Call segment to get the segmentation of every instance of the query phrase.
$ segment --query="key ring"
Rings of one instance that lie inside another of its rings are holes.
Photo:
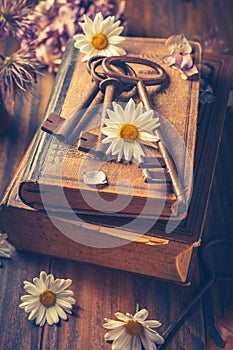
[[[99,86],[102,92],[104,93],[103,82],[109,78],[111,78],[109,75],[104,72],[98,72],[97,69],[98,67],[102,66],[103,60],[107,57],[101,56],[96,56],[94,57],[93,57],[88,61],[87,68],[92,77],[92,78]],[[113,78],[120,82],[119,83],[119,88],[121,89],[121,93],[120,93],[122,101],[127,101],[136,94],[137,87],[133,86],[135,84],[120,84],[122,82],[117,76]],[[124,62],[119,61],[115,63],[114,62],[114,67],[118,69],[118,71],[114,70],[118,75],[123,76],[121,75],[128,77],[137,77],[136,73],[133,68]]]
[[[143,80],[143,83],[148,86],[153,85],[158,85],[162,84],[166,80],[168,76],[164,68],[158,64],[153,61],[145,59],[139,57],[127,56],[112,56],[104,59],[102,63],[103,68],[106,73],[109,77],[115,78],[120,80],[124,83],[130,85],[136,85],[138,82]],[[133,63],[151,67],[156,73],[157,71],[157,76],[153,78],[149,77],[131,76],[121,73],[116,72],[112,66],[118,62],[125,63]]]

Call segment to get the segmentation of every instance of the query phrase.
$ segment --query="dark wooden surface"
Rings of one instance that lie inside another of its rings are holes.
[[[164,283],[155,279],[69,261],[65,261],[40,255],[18,252],[14,252],[12,260],[2,260],[3,265],[0,269],[0,349],[21,350],[47,350],[67,349],[88,350],[111,349],[110,345],[106,344],[103,339],[104,331],[102,327],[103,317],[113,317],[114,311],[134,312],[136,303],[149,309],[150,318],[156,318],[157,314],[162,323],[161,332],[165,330],[168,325],[168,320],[172,321],[178,313],[180,308],[192,298],[198,286],[196,280],[189,288]],[[175,33],[184,33],[189,39],[198,37],[207,38],[210,27],[218,25],[222,38],[225,42],[225,48],[229,48],[228,54],[233,54],[233,23],[232,19],[233,11],[232,1],[203,0],[184,1],[127,0],[127,11],[129,35],[160,37],[166,37]],[[27,315],[18,308],[20,296],[24,294],[22,280],[29,280],[38,275],[41,270],[51,271],[57,277],[71,278],[73,282],[71,287],[74,292],[77,302],[72,315],[67,322],[62,321],[58,326],[39,328],[27,320]],[[40,80],[32,99],[17,103],[17,109],[11,127],[6,135],[0,137],[0,195],[4,192],[42,118],[53,81],[53,76],[48,73]],[[211,198],[206,235],[231,234],[233,197],[232,176],[233,172],[231,159],[232,149],[232,116],[230,113],[227,119]],[[204,332],[199,306],[190,314],[186,321],[165,348],[167,350],[203,350],[202,341]],[[223,316],[221,307],[218,315]],[[161,295],[161,300],[154,297]]]

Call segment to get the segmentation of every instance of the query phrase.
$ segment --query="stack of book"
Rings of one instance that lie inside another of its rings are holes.
[[[173,186],[165,169],[162,175],[163,181],[148,183],[143,180],[143,168],[134,163],[126,164],[100,160],[92,154],[85,153],[77,147],[78,140],[71,145],[61,141],[39,129],[3,199],[0,212],[1,228],[7,232],[11,242],[20,249],[33,251],[158,277],[167,280],[188,285],[191,279],[197,249],[201,242],[213,177],[222,131],[226,106],[231,80],[231,59],[223,56],[207,54],[203,58],[202,67],[207,65],[209,74],[203,78],[210,80],[216,97],[215,103],[198,106],[200,81],[198,76],[185,81],[181,79],[178,71],[164,65],[163,57],[168,54],[164,39],[140,38],[126,38],[124,45],[129,54],[152,60],[163,66],[169,77],[167,85],[159,88],[150,86],[148,91],[155,109],[161,116],[161,132],[165,135],[163,139],[174,161],[185,193],[186,207],[182,212],[178,212]],[[81,106],[93,84],[85,65],[81,60],[81,55],[71,41],[68,46],[54,86],[46,112],[45,121],[53,112],[67,119]],[[97,188],[86,184],[83,180],[85,172],[99,170],[107,174],[108,186]],[[96,114],[85,129],[98,136],[101,114],[98,110]],[[193,42],[193,60],[201,72],[201,50],[199,44]],[[154,73],[150,70],[135,65],[136,73],[146,75]],[[115,201],[125,205],[114,211],[111,205]],[[161,156],[157,151],[151,153],[162,163]],[[135,101],[140,101],[136,94]],[[99,205],[104,202],[103,208]]]

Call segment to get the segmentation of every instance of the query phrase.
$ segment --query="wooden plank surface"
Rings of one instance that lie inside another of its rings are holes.
[[[136,303],[139,303],[141,308],[146,307],[151,318],[159,318],[162,323],[161,332],[165,330],[176,316],[182,307],[186,305],[195,293],[195,287],[190,288],[188,292],[186,288],[179,286],[171,286],[153,279],[126,272],[114,271],[110,269],[91,266],[87,264],[53,259],[35,254],[27,254],[20,252],[14,252],[12,261],[6,262],[0,272],[1,284],[0,288],[1,306],[0,349],[16,350],[29,350],[72,349],[76,350],[91,349],[110,349],[110,345],[105,343],[104,338],[105,331],[102,326],[105,317],[114,318],[114,312],[118,311],[135,313]],[[70,288],[74,293],[77,302],[72,316],[68,316],[68,321],[61,321],[59,325],[51,327],[46,324],[43,329],[26,320],[28,315],[18,308],[20,301],[20,296],[25,293],[23,289],[23,280],[30,280],[39,274],[40,270],[51,272],[57,277],[71,278],[73,282]],[[204,349],[201,337],[203,330],[203,325],[197,312],[193,312],[178,331],[173,341],[169,341],[164,349],[174,350],[183,349],[185,345],[190,349]],[[180,302],[176,303],[179,298]]]
[[[160,317],[163,324],[161,331],[168,325],[164,322],[165,317],[171,320],[177,313],[177,300],[185,304],[193,293],[192,289],[176,286],[171,286],[153,279],[121,272],[109,270],[77,263],[63,261],[33,254],[16,252],[11,261],[3,260],[3,266],[0,270],[0,350],[48,350],[67,349],[90,350],[110,349],[110,345],[105,344],[102,339],[104,332],[101,326],[103,316],[113,317],[113,311],[134,312],[135,303],[139,302],[141,307],[148,307],[151,318],[164,314],[164,302],[170,301],[170,313]],[[215,25],[219,26],[222,38],[230,49],[229,53],[233,53],[233,44],[232,1],[203,0],[187,1],[179,0],[175,1],[167,0],[160,1],[148,0],[127,0],[127,11],[129,31],[130,35],[165,37],[175,33],[185,33],[187,37],[206,36],[211,26]],[[20,295],[24,294],[22,282],[25,279],[29,280],[39,274],[40,269],[50,270],[58,277],[65,277],[73,279],[72,289],[74,290],[78,306],[74,311],[74,316],[70,316],[68,322],[61,322],[59,327],[46,327],[42,330],[26,320],[27,315],[18,308]],[[34,103],[26,102],[18,105],[16,114],[9,132],[4,137],[0,136],[0,193],[3,193],[40,122],[46,102],[42,105],[34,96]],[[225,191],[225,199],[228,203],[228,216],[232,211],[232,165],[224,172],[220,169],[214,183],[214,189],[210,207],[213,211],[210,217],[209,230],[218,227],[221,232],[223,224],[228,233],[230,220],[225,221],[226,213],[222,210],[220,219],[215,215],[216,206],[221,207],[219,191]],[[175,350],[191,349],[202,350],[203,325],[198,318],[199,314],[197,308],[173,339],[172,343],[167,344],[166,349]],[[228,137],[224,147],[228,155],[222,158],[223,165],[231,164],[231,153],[229,149],[229,143],[232,137],[229,129]],[[53,79],[51,75],[46,74],[47,83],[43,87],[43,102],[48,98],[50,87]],[[156,293],[161,295],[161,300],[154,297]],[[42,91],[38,84],[38,93]]]

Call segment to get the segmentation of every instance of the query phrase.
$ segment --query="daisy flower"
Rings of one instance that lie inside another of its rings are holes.
[[[142,345],[144,350],[156,350],[157,348],[156,344],[164,344],[164,339],[158,332],[152,329],[161,326],[160,322],[156,320],[146,320],[148,316],[148,312],[145,308],[132,315],[126,312],[126,315],[120,312],[115,313],[116,318],[120,321],[118,321],[105,318],[105,322],[102,326],[109,331],[105,335],[105,341],[113,341],[112,346],[112,350],[142,350]]]
[[[107,155],[117,156],[119,162],[123,157],[126,161],[130,161],[133,158],[139,162],[141,161],[141,157],[145,156],[143,149],[143,145],[147,146],[156,147],[155,143],[159,140],[157,136],[153,134],[153,130],[160,126],[159,117],[155,115],[154,110],[149,110],[143,113],[143,106],[141,101],[137,106],[131,98],[126,105],[125,109],[122,108],[120,104],[113,102],[113,110],[108,109],[107,112],[109,119],[105,118],[103,122],[106,126],[101,129],[101,132],[108,137],[102,139],[102,143],[107,144],[111,143],[106,152]]]
[[[8,242],[6,241],[7,237],[7,234],[4,234],[0,233],[0,257],[9,258],[10,258],[10,246]]]
[[[192,47],[184,35],[173,35],[167,39],[165,43],[171,55],[164,58],[164,63],[173,68],[178,70],[181,74],[181,79],[185,80],[189,79],[187,78],[198,73],[198,71],[196,67],[193,62],[192,55],[191,57]]]
[[[32,320],[36,319],[36,325],[44,326],[46,320],[49,325],[55,324],[59,322],[59,318],[66,320],[67,316],[65,312],[71,314],[72,306],[75,302],[75,299],[72,297],[73,293],[71,290],[66,290],[71,284],[73,280],[67,279],[58,279],[54,280],[54,276],[51,274],[47,275],[45,271],[41,271],[39,279],[38,277],[33,278],[33,283],[24,280],[24,288],[28,294],[21,296],[22,303],[18,306],[23,309],[28,313],[30,313],[28,319]]]
[[[84,23],[79,23],[84,33],[85,34],[77,34],[73,36],[74,41],[74,46],[86,55],[82,58],[82,62],[87,60],[93,56],[117,56],[126,54],[126,51],[117,45],[121,43],[126,39],[120,36],[124,28],[123,26],[120,26],[120,20],[115,22],[115,16],[109,16],[103,20],[102,12],[98,12],[93,21],[86,15],[84,15]]]

